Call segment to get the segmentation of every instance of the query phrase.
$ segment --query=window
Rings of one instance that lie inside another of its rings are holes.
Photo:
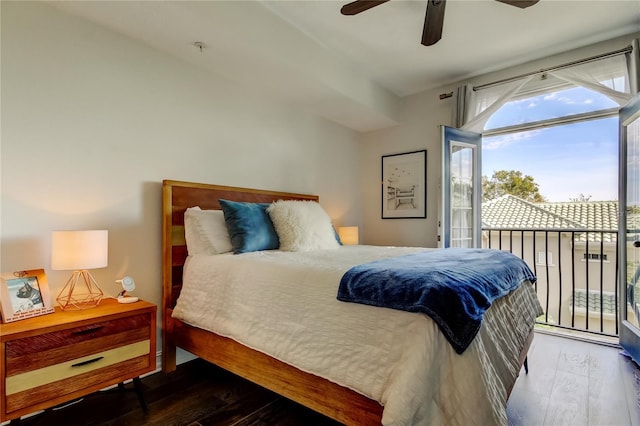
[[[567,202],[587,197],[592,201],[617,201],[618,189],[618,143],[618,123],[617,116],[575,122],[561,123],[550,127],[542,126],[538,128],[512,132],[483,138],[482,165],[482,175],[490,178],[494,172],[501,170],[515,170],[532,177],[539,188],[539,192],[546,201],[555,202]]]
[[[617,112],[620,105],[608,96],[591,89],[577,86],[555,77],[538,78],[525,85],[518,94],[492,114],[483,128],[482,175],[490,179],[494,172],[501,170],[513,170],[532,177],[544,199],[551,202],[566,202],[579,200],[602,201],[617,201],[618,181],[618,127]],[[614,87],[624,86],[625,78],[621,75],[603,82]]]
[[[574,87],[552,91],[537,95],[529,96],[506,103],[488,120],[484,130],[492,130],[510,126],[527,124],[579,114],[591,113],[614,108],[617,112],[618,104],[602,94],[583,88]]]
[[[602,260],[603,261],[608,261],[608,257],[607,254],[595,253],[584,253],[583,256],[583,261],[588,259],[590,261],[596,261],[598,262]]]
[[[483,132],[482,175],[490,179],[495,171],[512,170],[532,177],[538,186],[540,194],[548,201],[567,201],[589,199],[593,201],[613,201],[617,199],[618,137],[617,111],[630,98],[629,77],[625,55],[621,51],[551,69],[541,74],[521,77],[475,88],[467,93],[466,105],[468,113],[463,128]]]
[[[553,253],[551,252],[547,252],[541,251],[539,252],[538,253],[538,257],[537,264],[540,265],[547,265],[552,266],[553,264]]]

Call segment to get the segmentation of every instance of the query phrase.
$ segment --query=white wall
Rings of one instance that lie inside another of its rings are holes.
[[[368,133],[362,136],[362,186],[363,196],[362,200],[364,213],[361,234],[361,243],[376,245],[394,245],[435,247],[437,243],[436,239],[441,155],[440,144],[440,124],[450,124],[455,103],[452,98],[442,101],[438,100],[439,91],[428,91],[417,95],[406,98],[400,114],[400,124],[392,128]],[[427,149],[427,200],[426,219],[381,219],[381,156]]]
[[[2,2],[1,53],[1,230],[1,272],[44,267],[54,296],[70,273],[50,270],[50,232],[65,229],[109,229],[109,267],[93,272],[105,292],[114,296],[119,290],[114,280],[128,274],[137,279],[136,295],[159,304],[161,300],[161,179],[172,179],[316,194],[337,225],[360,223],[361,213],[353,195],[358,193],[359,153],[357,133],[310,114],[259,98],[221,78],[202,71],[144,45],[38,2]]]
[[[399,125],[392,128],[366,133],[361,136],[362,146],[361,182],[363,194],[362,201],[364,212],[362,228],[360,235],[362,244],[437,247],[438,212],[440,203],[440,183],[442,170],[440,125],[452,126],[455,118],[455,97],[440,100],[438,95],[454,91],[456,87],[467,83],[478,85],[562,64],[617,50],[629,46],[634,38],[640,37],[640,32],[631,35],[507,69],[480,76],[476,78],[424,92],[405,98],[401,112],[397,118]],[[417,150],[426,149],[428,158],[427,183],[427,219],[381,219],[380,209],[381,175],[381,156]]]

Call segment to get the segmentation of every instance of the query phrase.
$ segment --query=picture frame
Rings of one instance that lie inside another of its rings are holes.
[[[381,215],[382,219],[426,218],[426,192],[427,150],[409,152],[382,156],[382,170]]]
[[[10,273],[2,273],[0,276],[0,314],[3,322],[6,323],[55,312],[50,295],[47,279],[44,269],[36,269],[32,270],[18,271]]]

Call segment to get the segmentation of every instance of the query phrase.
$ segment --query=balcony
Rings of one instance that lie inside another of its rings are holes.
[[[539,329],[545,329],[555,332],[567,333],[613,343],[617,343],[619,329],[618,306],[624,298],[620,294],[617,283],[620,270],[617,259],[617,230],[567,228],[559,229],[491,228],[486,226],[483,230],[483,247],[509,251],[525,261],[537,277],[535,288],[545,313],[537,321]],[[635,312],[630,310],[627,317],[632,321],[637,321]]]

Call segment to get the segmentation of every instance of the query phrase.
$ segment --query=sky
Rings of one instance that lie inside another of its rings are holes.
[[[482,175],[490,178],[495,170],[516,170],[533,177],[539,188],[541,195],[548,201],[569,201],[583,195],[593,201],[618,200],[618,120],[618,116],[500,136],[482,138]],[[575,88],[507,103],[491,117],[485,128],[489,129],[561,116],[610,108],[619,106],[605,96],[584,88]]]

